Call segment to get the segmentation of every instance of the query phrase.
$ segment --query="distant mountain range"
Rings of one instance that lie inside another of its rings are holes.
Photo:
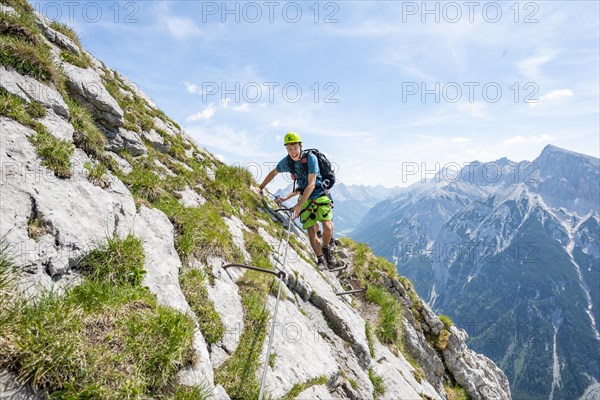
[[[517,163],[504,158],[491,163],[473,162],[455,174],[442,170],[433,179],[400,189],[392,197],[373,206],[350,237],[368,243],[376,253],[395,262],[400,273],[412,279],[419,292],[436,311],[448,315],[471,334],[470,345],[494,360],[505,372],[510,381],[514,399],[576,399],[586,393],[598,393],[596,385],[600,378],[600,159],[548,145],[533,162],[525,161]]]
[[[348,185],[341,182],[335,184],[331,190],[331,194],[334,200],[334,213],[335,233],[336,237],[342,236],[346,236],[357,227],[360,222],[367,213],[374,205],[390,196],[394,192],[400,190],[400,187],[388,188],[382,186]],[[281,196],[287,195],[292,189],[292,184],[286,188],[275,193]],[[291,205],[294,200],[289,200]]]

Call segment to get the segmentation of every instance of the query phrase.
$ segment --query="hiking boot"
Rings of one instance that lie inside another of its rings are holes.
[[[316,266],[318,270],[322,271],[327,269],[327,267],[323,255],[319,255],[317,259],[317,264]]]
[[[332,252],[328,246],[323,246],[322,248],[323,254],[327,263],[329,268],[334,268],[336,264],[336,261],[334,256]]]

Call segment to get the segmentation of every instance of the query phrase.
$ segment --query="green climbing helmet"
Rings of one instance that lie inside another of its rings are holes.
[[[301,143],[302,141],[300,135],[294,132],[287,132],[284,138],[284,146],[291,143]]]

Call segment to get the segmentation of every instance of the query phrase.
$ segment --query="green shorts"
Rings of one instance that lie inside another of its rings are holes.
[[[333,214],[333,209],[331,200],[326,194],[316,199],[309,199],[305,201],[301,208],[300,220],[303,225],[303,229],[308,229],[316,223],[322,221],[327,221],[332,220]]]

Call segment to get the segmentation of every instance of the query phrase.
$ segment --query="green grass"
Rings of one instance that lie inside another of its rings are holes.
[[[370,381],[373,385],[373,392],[374,398],[378,398],[378,396],[385,394],[384,378],[376,374],[373,368],[369,368],[368,372]]]
[[[45,389],[52,398],[136,399],[147,398],[207,399],[209,394],[204,387],[186,388],[178,386],[177,375],[181,369],[196,362],[193,347],[194,322],[187,316],[171,308],[157,305],[155,296],[141,285],[144,258],[140,240],[130,236],[124,239],[110,238],[107,243],[85,256],[78,267],[85,278],[80,284],[61,295],[53,292],[43,292],[36,301],[27,303],[2,327],[0,339],[0,368],[13,371],[25,382]],[[6,260],[3,250],[0,254],[0,273]]]
[[[54,172],[55,175],[60,178],[68,178],[72,175],[71,166],[71,160],[74,150],[73,144],[62,139],[58,139],[43,129],[34,136],[30,138],[36,149],[38,155],[42,160],[42,164]]]
[[[188,208],[181,206],[177,200],[173,198],[167,202],[161,202],[155,206],[167,214],[173,223],[176,230],[175,246],[180,256],[186,261],[190,256],[195,256],[203,260],[210,256],[219,256],[227,259],[231,259],[233,254],[233,239],[226,225],[217,208],[210,203],[206,203],[199,207],[195,208]]]
[[[244,400],[257,398],[260,390],[260,384],[257,378],[257,374],[261,364],[260,356],[265,338],[270,314],[266,307],[266,300],[269,290],[269,280],[264,274],[254,271],[247,271],[238,283],[242,297],[242,302],[244,309],[244,329],[240,338],[240,342],[233,355],[221,366],[215,372],[215,383],[223,385],[232,400]]]
[[[10,246],[5,238],[0,238],[0,304],[3,304],[0,308],[0,349],[3,345],[2,332],[5,332],[7,324],[14,320],[15,316],[18,312],[19,305],[14,296],[14,289],[17,279],[17,271],[14,266],[14,260],[10,253]]]
[[[469,400],[469,398],[465,391],[461,386],[457,384],[454,386],[444,384],[444,388],[446,392],[448,399],[449,400]]]
[[[72,53],[64,50],[60,52],[60,57],[62,61],[72,64],[78,67],[83,69],[91,67],[91,61],[88,56],[84,53],[77,55]]]
[[[30,76],[44,83],[59,83],[61,74],[53,63],[50,51],[44,44],[35,44],[21,39],[23,38],[7,36],[0,36],[0,64],[6,65],[12,67],[20,74]]]
[[[372,285],[367,288],[366,297],[367,301],[377,304],[380,306],[376,332],[377,337],[384,343],[389,344],[394,344],[400,347],[400,343],[402,336],[402,323],[403,317],[401,304],[395,297],[380,287]]]
[[[327,378],[324,376],[319,376],[308,381],[304,383],[299,384],[295,384],[289,392],[280,399],[283,400],[293,400],[301,393],[305,390],[313,386],[320,385],[325,385],[327,382]]]
[[[88,180],[93,183],[93,184],[102,188],[107,188],[109,185],[109,181],[105,178],[106,166],[101,163],[92,164],[87,161],[84,166],[88,172]]]
[[[228,200],[233,206],[233,210],[252,212],[249,210],[256,210],[259,205],[258,195],[251,191],[251,186],[254,182],[251,173],[242,167],[223,165],[218,166],[215,173],[215,180],[205,182],[205,187],[208,198],[212,199],[216,203],[221,204],[222,208],[228,209],[232,208],[227,203]]]
[[[89,155],[93,157],[99,158],[104,154],[104,150],[106,143],[106,139],[104,135],[97,126],[94,118],[88,108],[76,101],[72,100],[66,100],[70,111],[70,116],[69,120],[75,130],[73,139],[76,146],[81,149]]]
[[[251,265],[261,268],[268,269],[274,269],[269,259],[269,255],[272,251],[272,247],[267,243],[264,240],[259,234],[250,232],[248,231],[244,231],[244,241],[246,249],[249,253],[251,257]]]
[[[135,196],[140,197],[151,202],[157,202],[165,192],[162,186],[163,184],[157,174],[150,169],[134,168],[132,172],[128,174],[125,180],[129,188]]]
[[[0,87],[0,114],[16,121],[35,130],[37,134],[29,137],[30,140],[35,147],[38,155],[42,160],[42,164],[54,172],[57,177],[64,178],[69,178],[71,175],[71,158],[75,149],[72,144],[64,140],[58,139],[49,133],[45,127],[40,123],[35,120],[45,115],[45,110],[41,104],[34,102],[28,104],[22,99]]]
[[[129,234],[125,239],[115,238],[108,238],[107,243],[92,251],[85,256],[78,264],[78,269],[82,274],[95,280],[117,285],[125,285],[140,286],[143,278],[146,273],[144,269],[144,252],[140,240]]]
[[[451,327],[453,323],[450,317],[449,317],[445,315],[439,315],[440,322],[441,321],[444,325],[445,329],[449,329]]]
[[[365,332],[368,343],[370,354],[373,359],[375,356],[374,340],[374,336],[373,329],[370,323],[367,321],[365,324]]]
[[[200,329],[206,341],[211,344],[215,343],[222,339],[225,331],[225,327],[213,303],[209,298],[205,283],[205,276],[200,270],[194,269],[188,269],[179,275],[180,286],[185,297],[192,310],[198,319]]]

